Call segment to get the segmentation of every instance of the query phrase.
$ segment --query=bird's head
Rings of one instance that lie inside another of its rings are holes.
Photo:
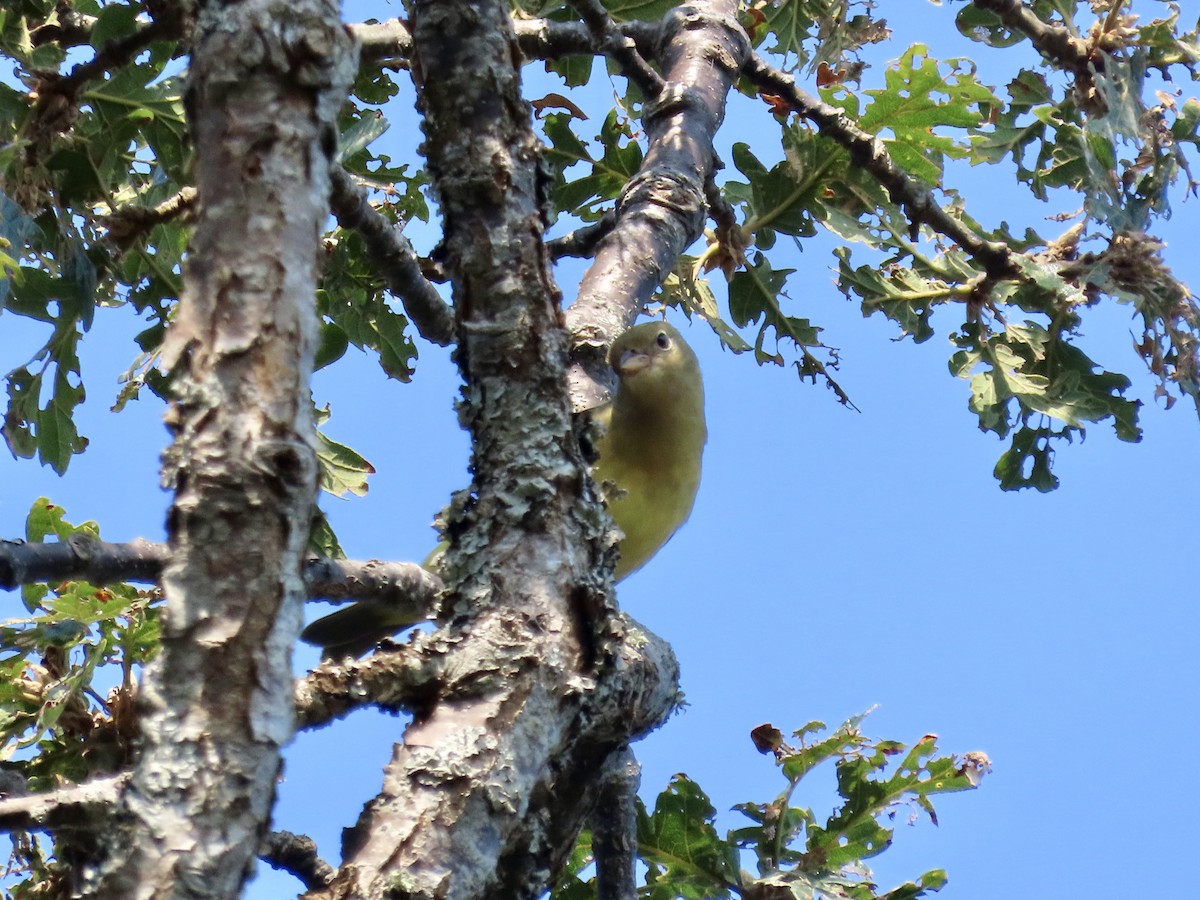
[[[699,384],[699,365],[695,354],[673,326],[663,321],[655,321],[641,324],[628,329],[613,344],[609,354],[609,362],[618,376],[622,388],[637,396],[645,396],[665,391],[676,391],[683,385]]]

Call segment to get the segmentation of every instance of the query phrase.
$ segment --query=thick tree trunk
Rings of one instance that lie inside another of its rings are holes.
[[[335,118],[354,70],[353,48],[334,0],[302,0],[287,4],[247,0],[201,3],[188,85],[188,110],[194,139],[199,207],[182,302],[164,351],[175,377],[177,398],[167,416],[176,440],[166,456],[166,472],[176,491],[168,522],[170,551],[162,582],[167,599],[162,652],[141,682],[145,744],[133,779],[121,797],[109,846],[110,858],[91,885],[96,897],[230,898],[239,895],[269,817],[282,748],[293,733],[291,656],[306,592],[300,573],[317,483],[308,387],[315,337],[314,297],[319,236],[328,212],[329,168],[336,143]]]
[[[648,634],[629,641],[608,589],[612,540],[573,438],[566,385],[567,342],[544,241],[543,190],[528,106],[520,94],[517,45],[507,4],[498,0],[419,0],[412,5],[413,68],[426,125],[426,149],[445,224],[444,243],[459,324],[459,360],[467,386],[461,415],[473,434],[475,481],[449,526],[455,538],[447,560],[447,577],[456,594],[445,608],[455,621],[416,652],[442,656],[437,701],[418,711],[387,769],[383,791],[366,808],[348,839],[343,866],[329,897],[532,898],[541,895],[573,844],[610,755],[665,719],[676,699],[677,670],[668,646]],[[667,85],[649,127],[655,144],[625,203],[638,219],[602,260],[639,273],[615,286],[614,302],[631,316],[669,270],[666,262],[699,233],[703,217],[703,186],[713,163],[709,142],[745,43],[728,2],[718,14],[692,10],[675,23],[676,50],[667,54],[669,72],[697,86]]]

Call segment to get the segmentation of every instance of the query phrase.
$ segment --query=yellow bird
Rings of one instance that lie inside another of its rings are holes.
[[[702,379],[696,355],[673,326],[664,322],[651,322],[631,327],[614,342],[608,358],[619,379],[613,400],[589,412],[599,427],[593,476],[598,485],[608,485],[607,505],[616,525],[624,534],[614,575],[618,581],[645,565],[689,517],[700,481],[702,452],[707,436]],[[326,658],[363,654],[384,638],[427,618],[429,610],[407,610],[390,605],[358,603],[314,621],[302,631],[301,640],[323,647]]]

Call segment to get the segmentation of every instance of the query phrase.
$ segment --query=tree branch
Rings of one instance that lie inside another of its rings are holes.
[[[914,232],[922,223],[953,240],[977,261],[992,280],[1019,279],[1024,277],[1017,255],[1004,243],[985,240],[935,202],[930,187],[907,173],[896,164],[882,141],[860,128],[840,110],[803,91],[793,77],[769,65],[757,54],[752,54],[744,69],[745,76],[763,91],[780,97],[801,116],[813,122],[822,134],[848,150],[854,163],[869,171],[888,191],[893,201],[899,205],[908,217]]]
[[[593,851],[596,867],[597,900],[636,900],[637,849],[636,794],[640,782],[641,768],[630,748],[612,757],[599,787],[596,806],[590,820],[593,838]]]
[[[95,586],[123,582],[157,583],[169,557],[168,545],[138,539],[128,543],[111,543],[100,541],[77,533],[66,542],[34,543],[0,540],[0,589],[12,590],[23,584],[84,579]],[[408,607],[420,603],[432,610],[434,600],[444,587],[441,579],[417,563],[320,559],[307,559],[302,570],[308,600],[332,602],[370,601]]]
[[[567,343],[543,234],[545,190],[528,103],[520,95],[519,56],[505,0],[417,0],[412,4],[413,68],[424,125],[428,163],[444,219],[445,267],[451,277],[459,326],[458,359],[466,385],[459,415],[472,433],[474,479],[465,504],[450,515],[451,544],[445,563],[453,592],[443,604],[446,624],[432,635],[414,637],[399,657],[417,672],[437,675],[387,768],[382,790],[347,834],[343,866],[328,893],[332,897],[376,896],[400,885],[408,898],[537,896],[573,843],[603,761],[639,727],[660,723],[676,694],[674,662],[648,670],[626,654],[612,602],[599,573],[611,572],[611,537],[573,436],[570,406],[563,390]],[[629,654],[661,646],[648,639]]]
[[[1087,42],[1075,36],[1065,27],[1044,22],[1020,0],[971,0],[975,6],[996,14],[1006,26],[1027,36],[1037,51],[1049,61],[1072,72],[1079,78],[1091,79],[1089,52]]]
[[[45,543],[14,541],[0,541],[0,589],[12,590],[24,584],[83,579],[97,586],[122,582],[157,583],[167,554],[165,545],[138,539],[130,543],[117,544],[98,541],[84,534],[75,534],[65,542]]]
[[[1094,33],[1091,41],[1077,37],[1066,27],[1045,22],[1019,0],[972,0],[975,6],[994,13],[1011,29],[1025,35],[1036,49],[1048,62],[1072,74],[1074,95],[1083,109],[1102,116],[1107,110],[1107,101],[1096,85],[1096,72],[1104,66],[1103,54],[1096,51],[1093,41],[1103,46],[1102,41],[1118,23],[1123,2],[1113,2],[1104,25]]]
[[[35,136],[35,148],[43,145],[50,136],[69,129],[75,118],[79,92],[90,82],[110,71],[129,62],[153,42],[160,40],[180,40],[187,30],[187,17],[177,11],[162,15],[127,35],[110,41],[96,51],[92,59],[76,64],[66,76],[53,72],[40,72],[30,95],[36,110],[35,126],[32,132]],[[65,30],[60,33],[64,39],[76,40],[84,27],[90,32],[91,22],[82,17],[71,17],[63,23]],[[47,36],[46,43],[53,38]]]
[[[152,207],[131,204],[117,208],[99,219],[99,223],[107,228],[107,239],[120,251],[126,250],[133,241],[157,225],[171,220],[194,209],[197,195],[194,187],[186,186],[171,197]]]
[[[336,869],[319,857],[316,844],[310,837],[285,831],[269,832],[264,838],[259,849],[259,858],[277,870],[285,871],[295,876],[310,891],[325,887],[332,881]]]
[[[616,212],[608,211],[595,223],[581,227],[564,236],[548,241],[547,248],[552,259],[557,260],[566,257],[589,257],[593,255],[598,244],[612,229],[616,222]]]
[[[360,659],[326,660],[295,683],[294,698],[298,730],[310,730],[324,726],[361,708],[373,707],[392,712],[406,711],[427,703],[433,698],[436,683],[441,679],[445,660],[431,644],[429,636],[414,631],[406,644],[379,651]]]
[[[622,33],[599,0],[568,0],[568,4],[581,16],[601,51],[618,64],[624,74],[639,87],[647,99],[654,99],[661,94],[665,86],[663,79],[646,61],[639,52],[633,39]]]
[[[53,42],[63,49],[85,45],[90,42],[91,30],[97,20],[97,17],[80,13],[73,9],[60,6],[57,10],[57,22],[40,26],[30,33],[30,42],[33,47],[39,47]]]
[[[606,394],[611,373],[606,367],[605,350],[674,268],[678,256],[702,233],[705,214],[704,186],[713,165],[712,139],[723,119],[727,95],[751,45],[736,16],[736,4],[728,0],[705,0],[673,9],[665,19],[660,64],[668,85],[658,98],[646,106],[643,118],[649,146],[640,171],[626,186],[618,202],[616,227],[601,240],[593,263],[581,282],[578,298],[566,313],[580,362],[570,372],[572,398],[578,407],[594,405]]]
[[[336,122],[358,62],[334,0],[296,0],[292,2],[200,0],[185,100],[196,157],[197,219],[185,272],[185,290],[164,342],[163,359],[173,371],[175,396],[166,418],[175,437],[163,464],[175,492],[167,523],[170,553],[160,578],[166,599],[161,651],[146,670],[139,686],[143,745],[134,773],[101,837],[108,859],[87,873],[83,894],[100,897],[230,898],[238,895],[252,865],[273,804],[282,748],[295,733],[290,657],[300,628],[305,588],[300,576],[318,484],[309,385],[318,333],[314,302],[321,231],[329,210],[329,170],[337,143]]]
[[[583,22],[554,22],[544,19],[512,19],[511,24],[522,54],[526,59],[555,60],[578,55],[597,55],[603,51],[595,36]],[[412,39],[405,22],[397,17],[381,23],[358,23],[348,26],[361,43],[363,60],[370,61],[391,58],[409,59],[412,52]],[[643,57],[653,57],[663,26],[658,22],[630,21],[617,25],[620,36],[629,40]]]
[[[47,830],[70,826],[93,828],[99,812],[111,807],[129,778],[128,772],[66,787],[54,791],[4,799],[0,800],[0,831]]]
[[[418,258],[407,238],[370,204],[367,190],[355,183],[343,167],[335,165],[331,170],[332,187],[331,210],[343,228],[355,230],[362,238],[367,251],[390,292],[399,298],[407,315],[422,336],[439,346],[449,346],[455,333],[453,312],[434,287],[422,274]]]

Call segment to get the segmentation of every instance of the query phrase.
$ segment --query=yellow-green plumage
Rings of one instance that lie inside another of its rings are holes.
[[[612,483],[607,502],[612,516],[624,535],[615,574],[618,581],[643,566],[689,517],[701,477],[701,457],[706,438],[703,386],[697,357],[675,328],[664,322],[652,322],[630,328],[615,341],[608,358],[620,381],[614,400],[593,414],[604,432],[597,442],[598,458],[592,475],[599,484]]]
[[[608,358],[618,377],[618,389],[612,401],[590,412],[600,433],[596,441],[598,459],[592,472],[596,483],[606,487],[608,507],[616,525],[624,533],[615,574],[618,581],[642,567],[689,517],[700,481],[702,452],[706,439],[703,386],[697,357],[675,328],[664,322],[650,322],[629,329],[614,342]],[[360,602],[312,622],[301,634],[301,640],[324,647],[324,656],[361,655],[387,636],[427,618],[427,611]]]

